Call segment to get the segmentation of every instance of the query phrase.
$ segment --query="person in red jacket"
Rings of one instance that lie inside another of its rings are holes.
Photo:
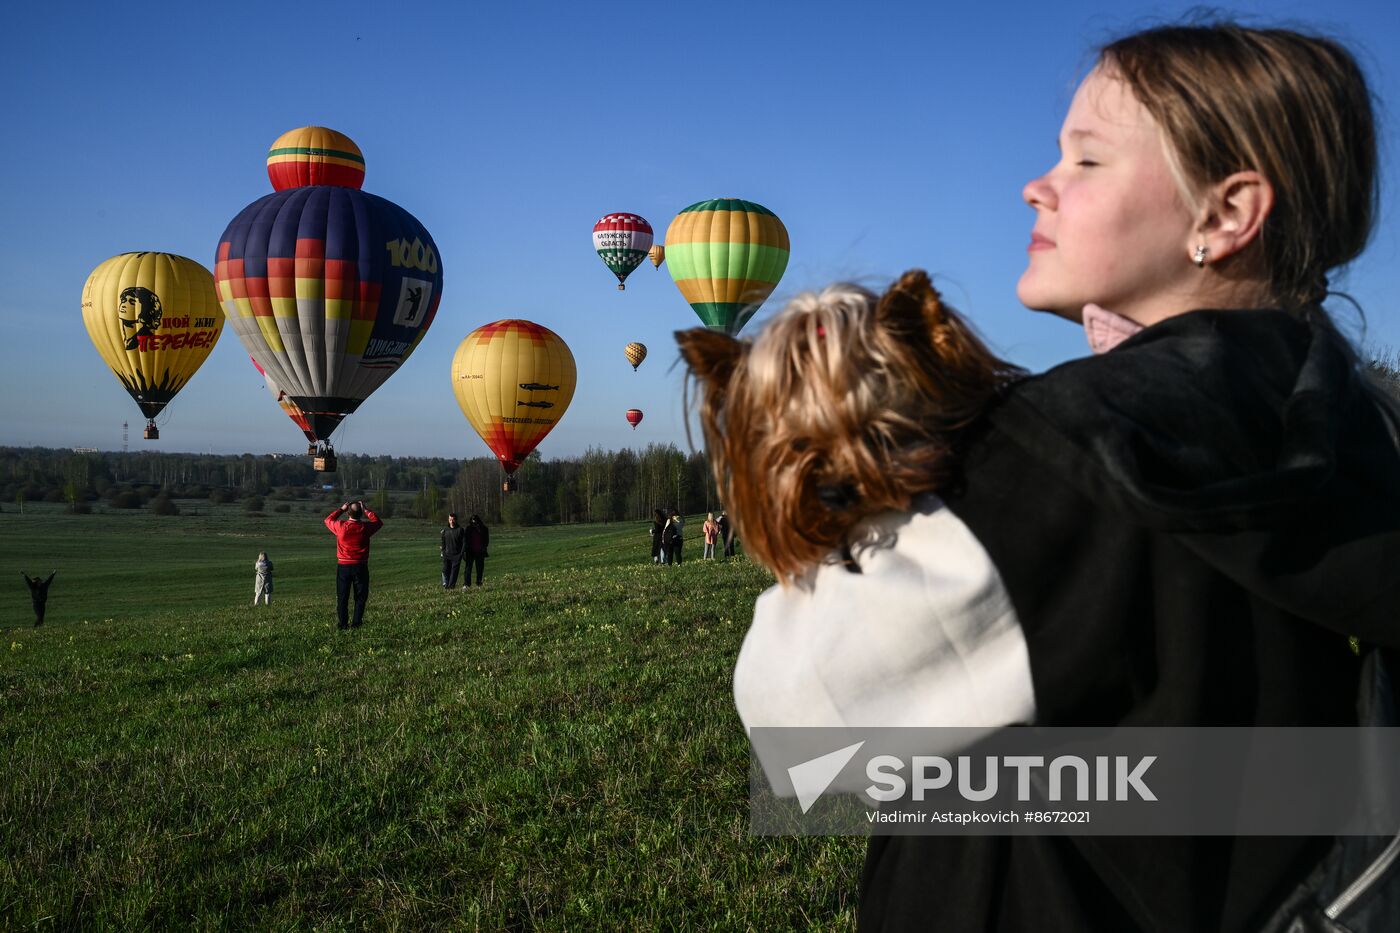
[[[362,625],[369,589],[368,563],[371,537],[382,528],[383,522],[360,501],[343,504],[326,517],[324,524],[337,538],[337,628],[341,630]],[[348,598],[352,588],[354,593],[354,608],[353,623],[347,623]]]

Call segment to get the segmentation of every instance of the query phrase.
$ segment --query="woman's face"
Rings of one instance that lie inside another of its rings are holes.
[[[1036,213],[1026,268],[1017,285],[1018,298],[1028,307],[1078,321],[1090,302],[1146,325],[1190,309],[1201,271],[1192,262],[1194,219],[1171,175],[1158,126],[1124,83],[1099,67],[1086,77],[1075,94],[1059,136],[1060,160],[1044,175],[1027,184],[1022,195]]]

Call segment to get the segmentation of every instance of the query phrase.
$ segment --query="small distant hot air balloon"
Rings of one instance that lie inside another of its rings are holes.
[[[358,189],[362,187],[365,174],[365,162],[357,145],[345,135],[328,127],[306,126],[286,132],[272,144],[267,157],[267,170],[274,189],[278,191],[309,185],[335,185]]]
[[[501,463],[508,478],[560,420],[570,404],[576,384],[575,359],[564,341],[549,329],[526,320],[505,319],[477,328],[462,341],[454,356],[452,367],[452,390],[464,414]],[[510,491],[509,479],[502,489]]]
[[[767,208],[752,202],[736,199],[714,199],[693,204],[678,214],[667,229],[665,250],[668,269],[682,295],[708,327],[736,336],[776,287],[787,266],[791,247],[787,231],[780,219]]]
[[[643,419],[644,415],[642,411],[636,408],[627,410],[626,415],[626,419],[632,427],[634,431]]]
[[[629,363],[633,366],[634,373],[647,356],[647,349],[645,345],[639,342],[631,342],[626,345],[624,352]]]
[[[161,252],[135,252],[118,255],[101,263],[88,277],[82,294],[83,321],[96,350],[148,418],[144,438],[158,440],[159,432],[153,421],[201,366],[221,335],[225,317],[218,304],[213,277],[205,267],[188,258]]]
[[[654,267],[658,269],[665,259],[665,247],[661,244],[656,244],[648,251],[648,255]]]
[[[353,173],[340,182],[287,187],[253,202],[235,217],[221,236],[216,257],[215,282],[222,305],[245,348],[306,420],[307,428],[326,451],[315,468],[328,473],[336,468],[329,440],[336,427],[401,366],[425,336],[442,298],[443,272],[432,236],[414,216],[396,204],[358,189]],[[304,169],[311,179],[335,163],[311,160]],[[275,185],[284,184],[275,167],[268,169]],[[354,145],[340,134],[337,146]]]
[[[613,213],[602,217],[593,227],[593,245],[599,256],[619,280],[618,290],[625,290],[625,279],[647,256],[653,240],[653,230],[648,221],[637,215],[629,213]]]

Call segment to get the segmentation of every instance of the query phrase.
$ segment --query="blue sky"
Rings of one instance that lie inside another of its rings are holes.
[[[489,454],[452,399],[448,369],[459,341],[479,324],[521,316],[555,329],[574,350],[580,381],[568,415],[539,448],[547,458],[658,441],[686,444],[673,331],[699,324],[664,270],[638,268],[623,294],[590,246],[591,224],[604,213],[627,210],[648,217],[660,236],[677,210],[706,197],[744,197],[779,213],[792,235],[792,263],[765,312],[796,291],[851,277],[877,286],[908,268],[922,265],[1003,354],[1036,371],[1087,352],[1076,326],[1024,310],[1014,296],[1032,220],[1019,191],[1054,161],[1057,126],[1096,45],[1123,31],[1181,15],[1188,5],[1117,2],[1034,4],[817,3],[593,4],[453,4],[425,1],[414,4],[18,4],[6,14],[10,46],[0,63],[10,144],[0,150],[0,316],[7,338],[0,342],[0,444],[120,448],[122,421],[132,423],[132,449],[296,452],[305,442],[268,395],[231,328],[169,410],[160,442],[140,441],[141,415],[90,345],[80,317],[80,288],[94,266],[118,252],[147,249],[185,254],[211,268],[219,235],[242,207],[271,190],[263,164],[268,146],[285,130],[312,123],[335,127],[357,141],[367,160],[366,190],[400,203],[435,236],[446,274],[441,309],[421,347],[335,435],[342,452],[469,457]],[[1227,4],[1217,8],[1253,21],[1317,27],[1357,49],[1382,105],[1383,208],[1373,245],[1341,283],[1365,308],[1367,345],[1400,348],[1400,210],[1394,189],[1400,157],[1400,18],[1393,0]],[[635,375],[621,352],[630,339],[647,343],[651,355]],[[647,412],[635,434],[623,419],[629,406]],[[1360,337],[1360,318],[1343,309],[1341,319]]]

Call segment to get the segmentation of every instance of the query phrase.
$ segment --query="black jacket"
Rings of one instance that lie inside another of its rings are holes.
[[[464,556],[466,545],[466,530],[462,525],[455,527],[445,527],[441,533],[441,553],[444,558],[453,559],[459,559]]]
[[[472,521],[466,527],[466,552],[468,556],[477,557],[488,557],[489,539],[489,528],[479,521]]]
[[[1347,635],[1395,648],[1400,641],[1400,460],[1376,404],[1365,392],[1340,340],[1328,328],[1273,311],[1197,311],[1149,327],[1104,356],[1075,361],[1016,384],[989,412],[968,446],[961,483],[947,501],[987,549],[1002,576],[1026,633],[1039,722],[1049,725],[1354,725],[1358,665]],[[862,885],[861,928],[954,931],[1240,931],[1254,928],[1327,847],[1322,838],[886,837],[871,839]]]

